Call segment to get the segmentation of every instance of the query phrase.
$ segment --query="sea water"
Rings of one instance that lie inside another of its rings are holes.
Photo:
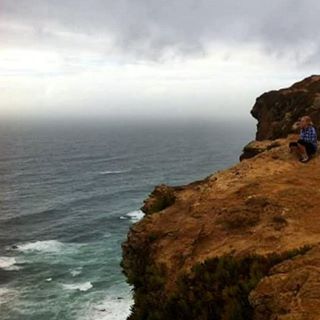
[[[131,225],[143,217],[143,213],[139,210],[144,200],[157,184],[181,185],[203,178],[238,161],[243,145],[253,138],[254,124],[249,122],[199,122],[131,124],[121,123],[68,123],[2,123],[0,129],[0,320],[64,320],[89,320],[108,319],[125,320],[129,313],[132,302],[132,289],[126,282],[119,265],[121,258],[121,246]]]

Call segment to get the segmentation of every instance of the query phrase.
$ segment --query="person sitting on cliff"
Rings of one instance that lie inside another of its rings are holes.
[[[296,152],[300,157],[300,162],[308,162],[311,156],[315,154],[317,150],[317,134],[316,130],[313,125],[311,118],[308,116],[303,116],[300,120],[299,124],[300,130],[300,139],[295,142],[290,142],[289,146],[291,152]]]

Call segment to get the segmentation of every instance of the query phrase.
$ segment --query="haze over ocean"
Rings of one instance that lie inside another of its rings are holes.
[[[125,320],[131,304],[131,293],[119,266],[121,259],[121,243],[125,238],[130,225],[143,216],[139,210],[143,201],[158,183],[176,185],[184,184],[197,180],[237,162],[243,146],[254,137],[255,126],[253,122],[192,121],[180,122],[137,124],[124,122],[120,125],[105,123],[60,123],[26,124],[2,123],[0,130],[0,177],[1,181],[0,224],[0,308],[1,320],[75,319],[80,320],[112,319]]]

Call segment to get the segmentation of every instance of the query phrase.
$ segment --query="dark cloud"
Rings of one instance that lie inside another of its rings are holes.
[[[27,0],[2,0],[0,11],[0,30],[4,43],[17,45],[21,42],[24,46],[41,45],[52,47],[91,47],[102,53],[106,53],[110,50],[118,50],[125,54],[156,59],[168,52],[179,55],[203,54],[210,45],[221,45],[256,44],[265,49],[267,54],[277,55],[288,54],[294,55],[300,63],[304,63],[315,60],[320,49],[320,35],[318,31],[320,2],[316,0],[270,0],[266,1],[248,0],[134,0]]]

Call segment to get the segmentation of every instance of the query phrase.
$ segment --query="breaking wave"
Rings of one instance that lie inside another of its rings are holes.
[[[90,281],[88,281],[83,283],[67,284],[62,284],[63,288],[68,290],[72,290],[87,291],[93,287],[93,286]]]

